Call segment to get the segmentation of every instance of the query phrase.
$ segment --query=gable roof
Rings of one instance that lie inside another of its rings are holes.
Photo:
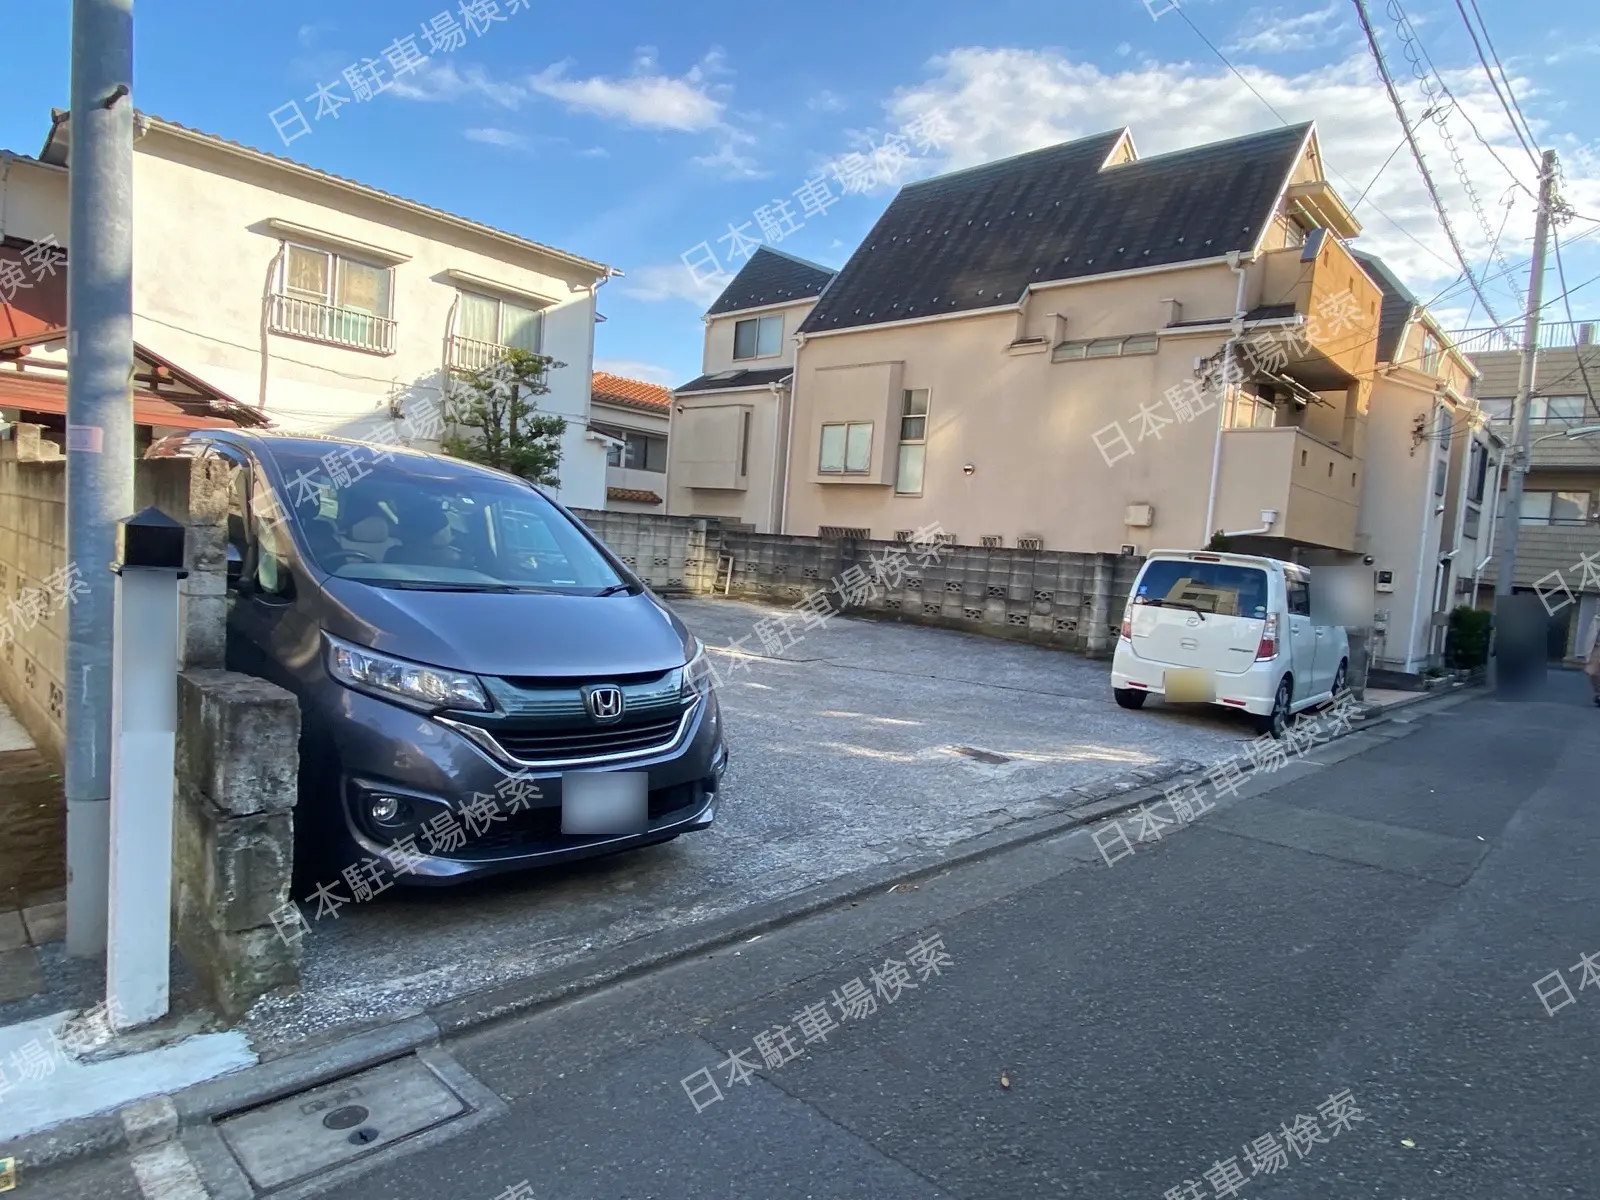
[[[708,317],[746,309],[790,302],[819,295],[835,275],[834,271],[805,259],[762,245],[755,250],[707,311]]]
[[[605,279],[623,274],[615,268],[419,202],[234,141],[136,110],[135,115],[136,133],[162,132],[189,142],[202,144],[259,163],[422,215],[454,227],[538,253],[584,273]],[[70,110],[52,109],[52,126],[37,159],[47,165],[67,166],[70,137]]]
[[[901,190],[801,326],[801,332],[814,333],[1015,304],[1029,285],[1209,258],[1254,247],[1313,127],[1307,123],[1110,166],[1103,165],[1128,131],[1114,130],[908,185]]]
[[[1420,303],[1383,261],[1372,254],[1351,248],[1351,252],[1382,291],[1376,358],[1379,363],[1392,362],[1406,325],[1421,308]]]
[[[597,371],[592,374],[591,393],[593,402],[664,413],[670,408],[673,393],[669,388],[639,380]]]

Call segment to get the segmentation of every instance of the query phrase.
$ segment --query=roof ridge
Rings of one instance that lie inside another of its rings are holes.
[[[1117,129],[1055,143],[1024,151],[906,183],[899,190],[904,191],[936,182],[944,181],[974,172],[1013,163],[1022,159],[1055,151],[1060,151],[1106,138],[1119,139],[1123,133],[1130,131],[1131,126],[1123,126]]]
[[[831,277],[837,274],[838,270],[763,243],[754,253],[768,252],[782,257],[798,264],[810,267]]]
[[[1292,125],[1282,125],[1224,139],[1201,143],[1139,158],[1119,166],[1129,168],[1171,159],[1180,155],[1232,146],[1257,140],[1264,140],[1275,135],[1295,134],[1297,140],[1303,140],[1306,132],[1314,126],[1315,121],[1307,121]]]

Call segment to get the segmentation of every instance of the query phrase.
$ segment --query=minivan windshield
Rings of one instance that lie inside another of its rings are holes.
[[[302,542],[316,566],[332,576],[382,587],[439,591],[599,593],[621,592],[628,586],[601,553],[561,511],[533,487],[505,477],[433,459],[387,453],[383,448],[341,447],[329,454],[310,444],[273,447],[273,457],[282,475],[280,502],[302,534]]]
[[[1261,619],[1267,615],[1267,576],[1263,569],[1223,563],[1169,559],[1154,559],[1148,562],[1135,590],[1134,603],[1186,608],[1203,613]]]

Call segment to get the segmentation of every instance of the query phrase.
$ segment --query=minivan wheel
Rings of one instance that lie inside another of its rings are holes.
[[[1255,717],[1258,732],[1271,735],[1274,739],[1281,739],[1286,732],[1290,719],[1291,690],[1289,677],[1285,676],[1280,682],[1274,698],[1272,710],[1268,715]]]
[[[1117,704],[1123,708],[1136,710],[1142,707],[1147,697],[1147,693],[1136,689],[1116,688],[1114,694]]]

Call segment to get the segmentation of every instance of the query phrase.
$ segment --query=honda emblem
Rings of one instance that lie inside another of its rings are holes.
[[[620,688],[614,686],[592,687],[587,692],[585,698],[587,708],[591,716],[596,722],[609,723],[617,721],[623,716],[625,705],[624,694]]]

